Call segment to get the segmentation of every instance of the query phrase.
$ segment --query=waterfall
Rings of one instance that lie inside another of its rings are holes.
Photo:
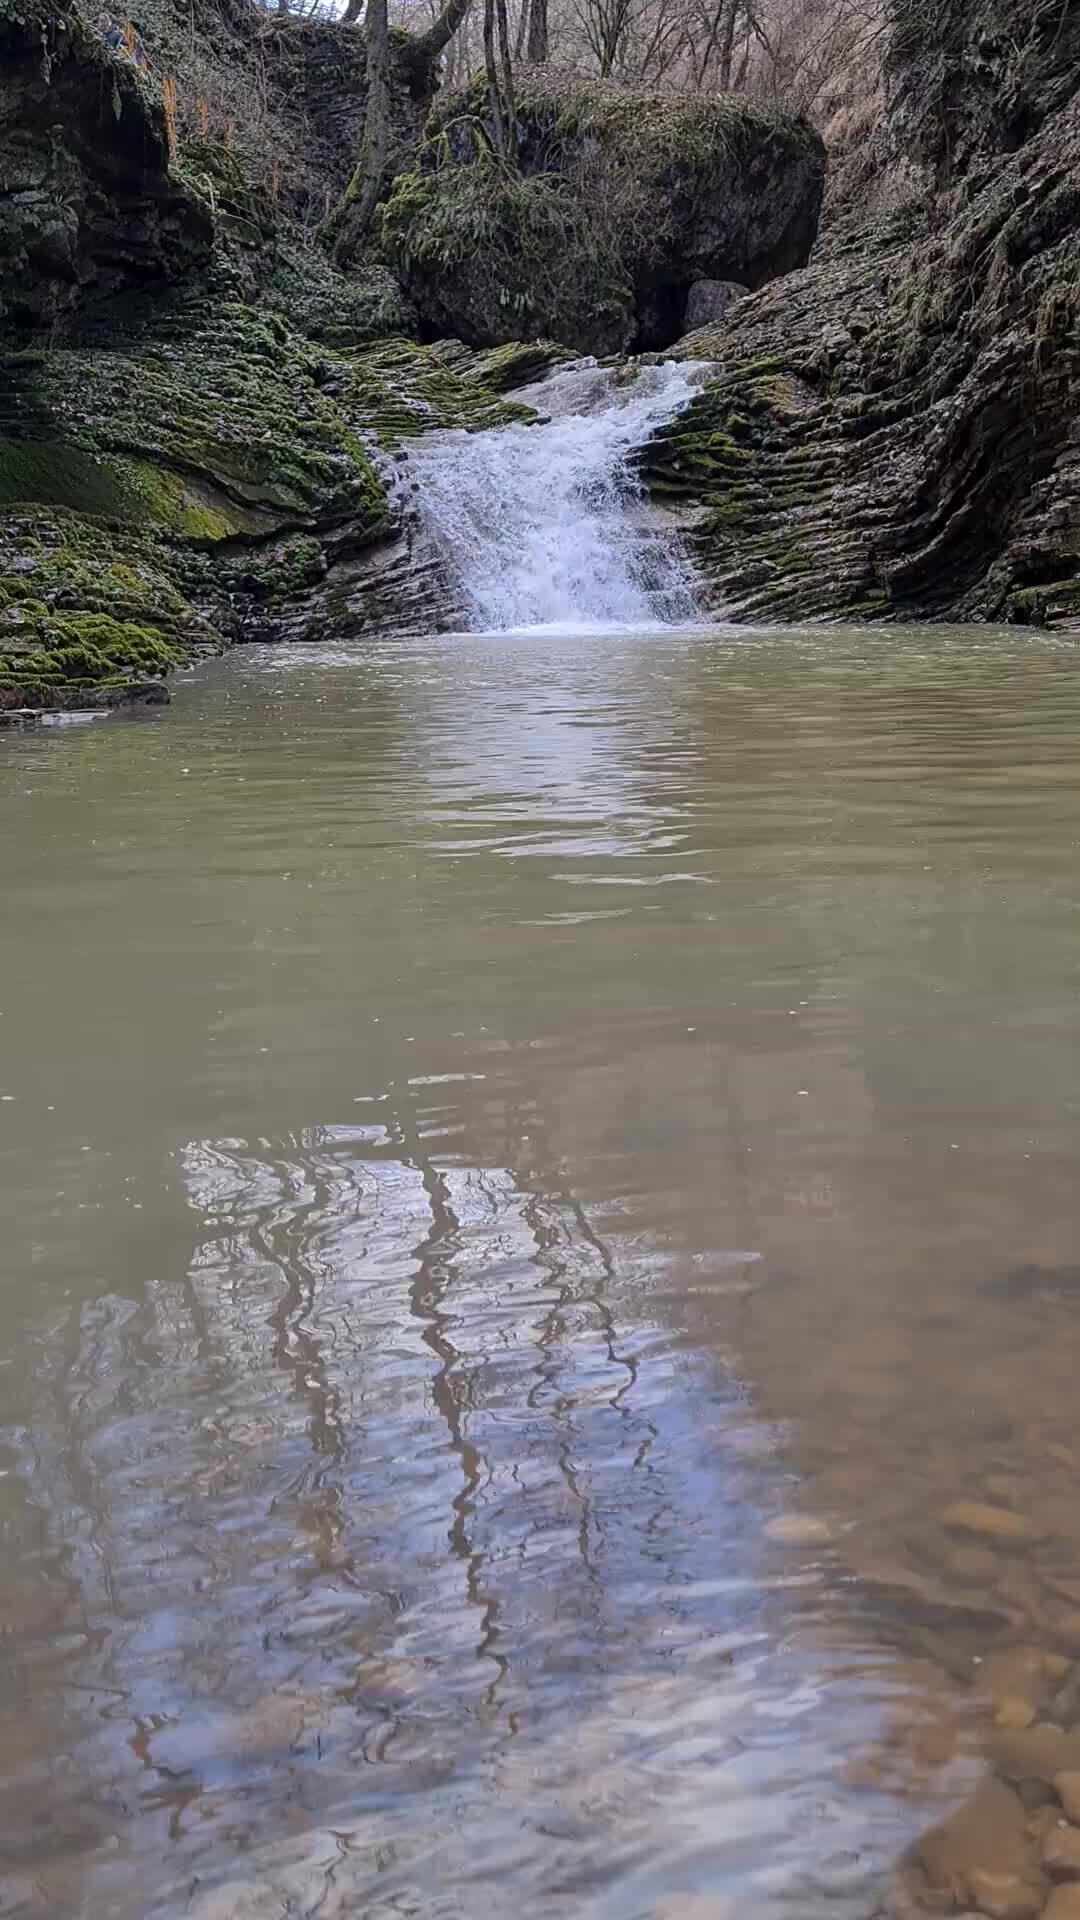
[[[474,631],[508,631],[549,624],[585,628],[692,620],[697,612],[691,571],[676,528],[647,506],[631,462],[631,455],[687,404],[712,369],[691,362],[605,367],[583,360],[516,396],[540,412],[543,424],[431,434],[409,457],[419,519],[452,582],[463,617]]]

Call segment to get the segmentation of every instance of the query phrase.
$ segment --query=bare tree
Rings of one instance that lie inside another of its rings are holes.
[[[342,199],[321,229],[321,237],[331,248],[339,264],[347,264],[355,256],[371,224],[372,217],[387,188],[391,176],[392,139],[388,0],[366,0],[365,26],[366,84],[363,131],[358,161]],[[417,40],[417,56],[433,68],[465,17],[470,0],[449,0],[426,33]],[[506,42],[506,0],[495,0],[501,11],[501,38]],[[506,49],[505,65],[509,75],[509,55]]]
[[[385,185],[390,152],[390,109],[389,30],[387,0],[367,0],[365,27],[366,67],[366,95],[363,132],[358,162],[339,207],[328,225],[335,256],[341,262],[351,259],[366,232]]]
[[[526,22],[525,49],[527,59],[533,64],[544,64],[549,58],[549,17],[548,0],[525,0],[521,12],[522,20]]]

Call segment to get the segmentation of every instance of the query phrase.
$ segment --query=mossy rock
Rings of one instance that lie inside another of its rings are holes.
[[[208,263],[214,240],[214,222],[206,206],[171,169],[169,130],[161,96],[147,72],[111,56],[68,0],[0,0],[0,261],[0,318],[16,330],[47,327],[75,311],[143,287],[191,278]]]
[[[337,268],[316,244],[287,234],[278,240],[270,270],[263,283],[262,298],[267,306],[287,317],[290,326],[310,339],[336,347],[360,347],[382,338],[410,333],[416,326],[416,313],[387,264],[371,255],[361,255],[346,272]]]
[[[191,539],[212,541],[265,534],[346,517],[373,532],[389,519],[385,491],[355,424],[330,389],[349,385],[348,364],[329,361],[274,314],[228,303],[182,314],[111,348],[61,348],[19,368],[10,419],[29,439],[50,445],[53,454],[12,454],[15,473],[9,498],[41,498],[141,524],[151,522]],[[79,487],[68,487],[56,452],[60,427],[74,459]],[[25,491],[35,463],[42,468],[39,492]]]
[[[535,420],[535,412],[517,402],[507,401],[469,366],[459,373],[438,350],[399,338],[374,345],[351,359],[351,381],[341,400],[353,420],[373,434],[379,447],[387,452],[430,431],[459,427],[474,431]]]
[[[221,639],[166,575],[161,549],[136,537],[107,532],[103,525],[63,511],[44,512],[40,509],[0,512],[0,707],[76,705],[78,692],[109,688],[117,695],[167,673],[196,653],[220,650]]]

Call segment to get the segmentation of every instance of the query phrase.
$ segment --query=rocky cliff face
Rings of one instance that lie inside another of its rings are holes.
[[[697,544],[720,606],[754,616],[946,617],[1068,622],[1080,611],[1080,435],[1074,418],[1080,368],[1080,80],[1080,3],[1069,0],[1031,7],[1002,0],[902,0],[889,61],[889,108],[882,146],[912,157],[922,169],[923,193],[885,220],[837,229],[807,269],[765,289],[679,350],[717,356],[725,373],[645,457],[656,493],[700,505]]]
[[[207,208],[171,173],[164,111],[130,63],[113,60],[87,32],[70,4],[37,4],[37,0],[0,0],[0,320],[15,325],[49,325],[88,297],[101,298],[135,286],[141,289],[190,276],[209,259],[214,226]]]
[[[1080,43],[1080,12],[1067,0],[893,0],[891,37],[884,62],[887,130],[892,150],[931,168],[936,187],[943,191],[995,157],[1014,153],[1033,137],[1075,94]]]

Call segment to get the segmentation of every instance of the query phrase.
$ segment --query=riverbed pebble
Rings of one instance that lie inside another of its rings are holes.
[[[777,1516],[768,1522],[764,1529],[765,1536],[771,1541],[792,1546],[821,1546],[829,1544],[834,1536],[834,1531],[827,1521],[812,1515],[786,1514]]]
[[[1033,1781],[1050,1785],[1063,1773],[1080,1772],[1080,1735],[1070,1734],[1047,1724],[1039,1724],[1024,1730],[996,1730],[987,1741],[988,1759],[1001,1775],[1012,1781]]]
[[[973,1867],[969,1876],[969,1894],[978,1912],[994,1920],[1035,1920],[1042,1910],[1047,1889],[1037,1876],[1001,1875]]]
[[[944,1570],[960,1585],[989,1589],[993,1587],[1001,1571],[1002,1561],[988,1548],[972,1544],[957,1546],[943,1561]]]
[[[979,1685],[990,1694],[996,1710],[1006,1702],[1024,1702],[1036,1710],[1048,1697],[1051,1687],[1043,1653],[1037,1646],[1011,1648],[992,1652],[982,1662]],[[1028,1719],[1021,1721],[1012,1718],[1009,1723],[1015,1726],[1028,1726],[1037,1716],[1033,1710]]]
[[[1063,1771],[1055,1776],[1053,1784],[1066,1814],[1069,1820],[1080,1824],[1080,1771],[1073,1772]]]
[[[1024,1514],[1002,1507],[976,1501],[959,1501],[947,1507],[942,1516],[942,1524],[951,1531],[966,1533],[978,1538],[992,1540],[1004,1545],[1034,1544],[1046,1536],[1037,1523]]]
[[[1058,1822],[1047,1834],[1043,1844],[1041,1859],[1044,1870],[1054,1878],[1080,1880],[1080,1828],[1063,1822]]]
[[[1054,1632],[1061,1645],[1073,1653],[1080,1654],[1080,1610],[1073,1610],[1057,1618],[1054,1623]]]
[[[956,1812],[917,1841],[914,1853],[932,1891],[949,1894],[957,1905],[973,1905],[1001,1920],[1022,1920],[1022,1916],[1038,1912],[1041,1902],[1031,1905],[1032,1894],[1041,1885],[1037,1877],[1032,1881],[1025,1809],[1017,1794],[999,1780],[987,1778]]]
[[[1080,1920],[1080,1884],[1073,1883],[1060,1886],[1054,1890],[1044,1910],[1044,1920]]]
[[[1001,1728],[1015,1730],[1022,1730],[1031,1726],[1036,1718],[1036,1708],[1028,1701],[1016,1696],[1006,1696],[997,1703],[994,1716],[995,1725]]]

